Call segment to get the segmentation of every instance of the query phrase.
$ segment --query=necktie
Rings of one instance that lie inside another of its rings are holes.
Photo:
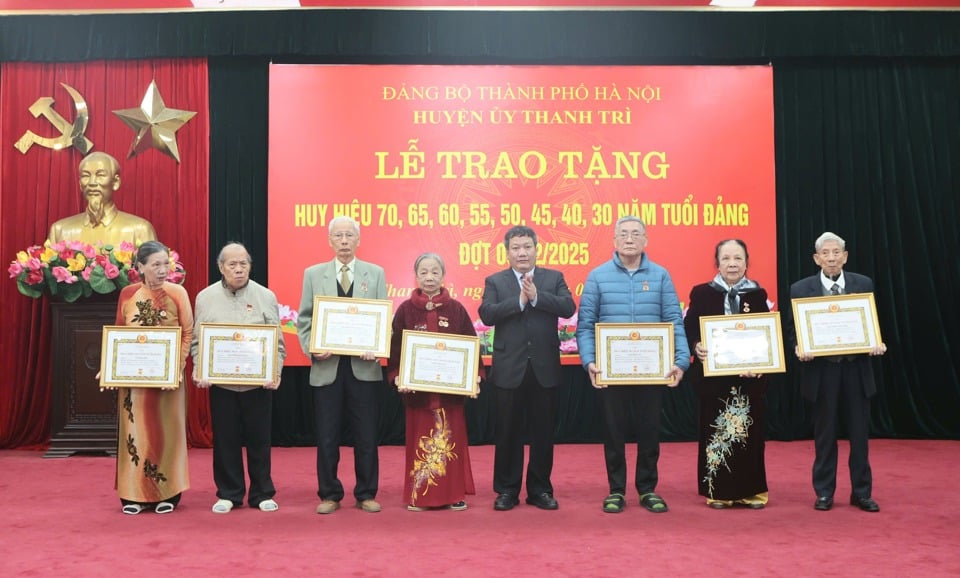
[[[830,291],[832,295],[838,295],[841,293],[840,286],[836,283],[835,283],[831,286]]]
[[[349,267],[346,265],[342,265],[341,269],[341,273],[340,284],[344,294],[348,293],[350,288]]]
[[[731,288],[728,292],[727,298],[729,306],[730,313],[735,314],[739,313],[739,308],[737,305],[737,301],[738,293],[735,288]]]

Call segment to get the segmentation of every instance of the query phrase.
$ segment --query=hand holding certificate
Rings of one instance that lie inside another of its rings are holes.
[[[876,354],[886,350],[881,339],[873,293],[854,293],[841,295],[831,295],[820,297],[798,298],[792,300],[797,341],[798,356],[803,357],[829,356],[864,353]]]
[[[476,395],[478,390],[477,373],[480,351],[479,338],[452,334],[404,330],[400,358],[400,372],[398,376],[398,387],[406,390],[431,392],[471,396]]]
[[[783,355],[782,334],[779,312],[749,314],[704,316],[700,318],[701,350],[707,351],[703,360],[704,376],[735,375],[751,376],[768,373],[786,372]]]
[[[199,365],[196,369],[196,379],[200,383],[261,386],[279,381],[279,357],[278,346],[279,332],[277,326],[267,325],[253,325],[201,323],[199,327]]]
[[[310,352],[358,356],[366,358],[381,357],[389,357],[390,345],[389,333],[393,307],[392,301],[316,296],[314,300],[312,331],[310,338]]]
[[[100,388],[130,387],[179,388],[181,327],[175,326],[103,326],[101,366],[99,374]]]
[[[596,384],[601,385],[633,385],[670,384],[674,357],[674,327],[672,323],[599,323],[595,325],[597,349],[597,367]]]

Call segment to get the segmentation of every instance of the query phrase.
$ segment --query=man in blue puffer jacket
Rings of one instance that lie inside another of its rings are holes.
[[[673,366],[665,377],[669,379],[668,387],[676,387],[690,364],[690,355],[684,331],[681,307],[671,278],[666,269],[650,260],[644,252],[647,242],[644,222],[636,216],[624,216],[616,222],[614,242],[615,252],[612,259],[593,270],[587,278],[581,299],[577,331],[577,342],[581,361],[600,396],[604,421],[604,448],[610,495],[603,502],[603,511],[617,514],[625,508],[626,472],[625,442],[629,426],[634,426],[638,441],[638,455],[636,469],[636,484],[642,506],[651,512],[662,513],[668,510],[666,503],[655,491],[658,478],[659,439],[661,404],[664,387],[660,385],[630,385],[609,387],[597,384],[595,325],[599,323],[673,323],[675,353]]]

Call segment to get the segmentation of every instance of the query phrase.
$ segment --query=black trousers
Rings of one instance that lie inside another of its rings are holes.
[[[530,451],[526,477],[527,495],[553,493],[553,487],[550,480],[553,464],[554,435],[557,393],[557,387],[542,387],[528,362],[522,382],[517,389],[496,389],[495,453],[493,482],[494,491],[518,497],[521,489],[524,455],[524,422],[526,422]]]
[[[864,395],[861,383],[859,365],[854,361],[842,361],[837,363],[824,363],[822,378],[814,405],[814,424],[815,458],[813,469],[813,487],[818,496],[833,497],[835,491],[838,461],[837,430],[837,418],[839,414],[841,399],[845,407],[850,445],[850,451],[848,464],[853,494],[864,499],[872,496],[872,474],[868,457],[868,447],[870,408],[870,399]]]
[[[344,496],[344,488],[337,475],[340,458],[341,431],[345,415],[353,435],[354,447],[354,466],[356,479],[353,496],[359,501],[375,498],[378,490],[379,469],[377,435],[379,420],[379,408],[378,389],[382,382],[358,381],[353,375],[349,356],[340,356],[336,379],[331,384],[314,388],[315,427],[317,447],[318,496],[323,500],[341,501]]]
[[[210,388],[210,404],[213,438],[213,472],[218,498],[232,501],[236,505],[242,505],[246,492],[242,447],[246,447],[248,473],[250,480],[249,505],[256,508],[264,500],[273,498],[276,492],[271,476],[271,445],[272,391],[262,388],[238,392],[215,386]]]
[[[610,493],[624,494],[627,486],[627,475],[625,446],[629,431],[635,432],[637,441],[637,458],[635,478],[636,488],[641,495],[655,491],[658,480],[657,466],[659,457],[660,416],[664,386],[610,386],[600,390],[604,427],[604,452]]]

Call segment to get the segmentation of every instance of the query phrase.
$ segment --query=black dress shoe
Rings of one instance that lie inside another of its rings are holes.
[[[862,498],[855,496],[851,496],[851,505],[859,507],[862,510],[868,512],[879,512],[880,508],[876,501],[871,498]]]
[[[558,503],[551,493],[546,492],[541,494],[531,495],[526,498],[526,503],[537,507],[538,508],[546,510],[558,510]]]
[[[814,505],[814,509],[822,511],[826,511],[830,510],[833,506],[833,497],[822,497],[818,497]]]
[[[518,498],[506,493],[502,493],[497,496],[494,505],[494,509],[500,511],[505,511],[513,509],[513,507],[519,504],[519,500]]]

